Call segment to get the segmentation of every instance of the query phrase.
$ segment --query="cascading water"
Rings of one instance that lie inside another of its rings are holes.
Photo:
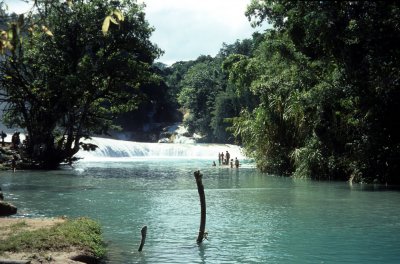
[[[143,158],[154,159],[158,158],[165,159],[172,158],[177,159],[203,159],[218,160],[218,153],[222,152],[225,154],[227,150],[233,160],[236,157],[241,160],[245,158],[240,147],[235,145],[225,144],[195,144],[149,143],[136,142],[93,137],[91,140],[86,140],[85,142],[97,145],[99,147],[94,151],[86,151],[80,150],[76,156],[84,159],[92,161],[97,159],[102,160],[106,158]]]

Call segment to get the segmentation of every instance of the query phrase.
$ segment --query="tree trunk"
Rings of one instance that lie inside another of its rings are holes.
[[[201,218],[199,232],[198,236],[197,241],[198,244],[202,243],[205,237],[206,214],[206,204],[204,191],[204,187],[202,181],[202,175],[199,171],[195,171],[194,174],[196,181],[197,186],[200,200],[201,208]]]
[[[143,228],[141,230],[141,241],[138,251],[141,252],[145,243],[145,241],[147,234],[147,226],[143,226]]]

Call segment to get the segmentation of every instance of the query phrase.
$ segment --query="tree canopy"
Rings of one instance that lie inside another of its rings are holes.
[[[227,142],[233,133],[235,141],[243,145],[248,155],[256,160],[258,168],[265,172],[298,177],[309,177],[315,179],[333,179],[368,182],[399,183],[400,145],[400,118],[396,112],[400,109],[399,70],[399,6],[398,2],[372,1],[261,1],[253,0],[245,13],[253,24],[258,25],[267,21],[274,26],[263,34],[255,34],[252,39],[238,41],[231,45],[224,44],[216,58],[202,57],[190,64],[180,64],[175,72],[179,78],[178,93],[182,107],[188,111],[185,122],[192,130],[208,136],[208,140]],[[182,71],[182,65],[187,65],[186,71]]]
[[[148,40],[153,29],[147,24],[141,7],[129,1],[81,1],[57,3],[36,2],[43,15],[35,17],[29,25],[20,18],[3,39],[3,47],[12,46],[1,63],[2,100],[7,103],[7,122],[27,129],[29,138],[28,151],[37,161],[46,155],[54,158],[53,164],[71,157],[77,150],[80,139],[85,136],[108,131],[113,126],[112,119],[122,112],[134,110],[142,98],[141,108],[123,118],[145,121],[145,115],[158,120],[174,120],[173,115],[165,113],[177,108],[184,116],[183,121],[192,133],[200,133],[206,142],[235,143],[242,144],[248,155],[254,158],[258,168],[265,172],[299,177],[399,184],[400,167],[400,116],[396,113],[400,107],[399,71],[400,5],[394,1],[322,1],[252,0],[245,14],[254,25],[268,22],[274,27],[262,33],[254,33],[251,39],[238,40],[232,44],[223,44],[219,53],[214,57],[203,55],[192,61],[178,62],[169,67],[160,63],[152,64],[161,51]],[[17,42],[14,37],[20,24],[26,25],[27,30]]]
[[[0,68],[1,100],[6,103],[6,123],[27,129],[27,152],[30,158],[41,167],[53,167],[70,158],[79,150],[79,142],[82,137],[107,132],[113,125],[112,120],[118,113],[134,109],[140,98],[139,87],[155,78],[150,70],[152,62],[159,56],[160,50],[148,40],[153,30],[146,21],[142,8],[132,1],[77,0],[70,3],[35,1],[39,12],[31,19],[30,24],[24,24],[27,33],[21,33],[12,50],[7,53],[1,63]],[[104,24],[107,19],[110,23],[106,31]]]
[[[251,112],[245,110],[234,123],[235,134],[241,137],[247,149],[256,159],[262,170],[278,173],[286,173],[301,177],[311,177],[317,179],[334,179],[398,183],[400,145],[399,130],[400,119],[396,113],[399,108],[399,50],[396,43],[399,43],[400,31],[398,20],[400,14],[398,2],[368,1],[313,1],[309,2],[279,1],[259,1],[253,0],[247,11],[248,18],[258,25],[267,19],[275,27],[266,34],[263,43],[251,58],[243,58],[230,65],[230,79],[241,87],[249,87],[254,95],[260,96],[262,103]]]

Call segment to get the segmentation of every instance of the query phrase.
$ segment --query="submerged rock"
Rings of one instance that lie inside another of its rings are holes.
[[[1,201],[0,202],[0,216],[7,216],[12,215],[17,213],[17,208],[13,205],[9,203]]]
[[[166,143],[191,144],[196,143],[201,141],[202,137],[202,136],[198,135],[194,133],[194,134],[189,133],[188,129],[181,123],[174,123],[174,125],[168,126],[163,128],[162,131],[159,136],[160,140],[157,142],[162,143]]]
[[[158,143],[170,143],[170,140],[167,138],[162,138],[158,140]]]

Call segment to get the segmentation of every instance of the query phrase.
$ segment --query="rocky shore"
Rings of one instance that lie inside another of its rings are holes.
[[[13,170],[13,161],[16,169],[21,169],[26,162],[24,158],[24,154],[22,150],[20,149],[15,149],[12,147],[10,142],[5,142],[4,144],[0,143],[0,170]]]
[[[29,263],[33,264],[40,263],[99,263],[101,259],[102,254],[97,252],[96,248],[102,248],[100,228],[93,220],[83,218],[76,220],[70,220],[75,224],[71,225],[65,218],[14,218],[6,217],[17,213],[17,208],[13,205],[3,200],[4,196],[0,189],[0,264],[7,263],[11,263],[15,264],[22,263]],[[97,241],[89,241],[94,237]],[[72,226],[62,227],[67,224]],[[80,221],[76,225],[75,221]]]
[[[17,208],[13,205],[10,203],[4,201],[4,195],[2,191],[1,186],[0,187],[0,217],[3,216],[8,216],[13,215],[17,213]]]
[[[95,221],[85,218],[81,218],[69,220],[63,217],[59,218],[12,218],[8,217],[17,213],[17,208],[7,201],[7,193],[3,193],[0,185],[0,264],[7,263],[11,263],[15,264],[24,263],[36,264],[41,263],[100,263],[105,254],[105,247],[102,241],[100,225]],[[12,148],[10,143],[5,143],[4,145],[0,143],[0,170],[10,170],[10,171],[23,169],[25,162],[23,156],[23,152]]]

